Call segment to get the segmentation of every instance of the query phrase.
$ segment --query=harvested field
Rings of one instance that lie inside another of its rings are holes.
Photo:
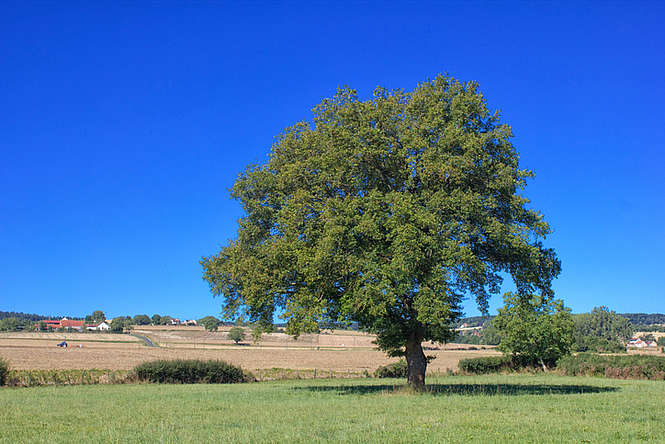
[[[128,334],[91,333],[80,333],[76,332],[72,333],[40,332],[2,332],[0,335],[1,344],[10,339],[19,340],[32,340],[55,341],[61,341],[63,340],[81,342],[141,342],[140,339]]]
[[[233,345],[224,332],[211,333],[190,327],[185,330],[136,330],[138,334],[149,336],[160,347],[146,347],[139,339],[129,335],[38,333],[0,334],[0,356],[8,359],[13,369],[129,369],[142,362],[157,359],[222,359],[250,370],[277,368],[326,370],[360,372],[364,370],[371,372],[379,366],[396,360],[373,348],[373,336],[360,334],[352,335],[306,335],[295,341],[286,335],[280,334],[265,335],[259,345]],[[428,371],[434,373],[456,368],[460,359],[499,354],[494,350],[454,350],[460,346],[449,344],[443,349],[426,350],[426,354],[437,357],[428,367]],[[65,338],[71,346],[66,350],[54,345]],[[430,343],[427,348],[437,348]]]

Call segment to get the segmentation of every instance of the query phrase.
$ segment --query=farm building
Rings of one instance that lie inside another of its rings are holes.
[[[105,321],[103,321],[97,324],[90,324],[86,325],[87,330],[98,331],[106,331],[110,330],[110,325]]]
[[[44,320],[39,322],[45,324],[47,329],[52,329],[67,328],[76,330],[81,331],[84,326],[84,322],[77,320],[70,320],[65,317],[60,320]]]

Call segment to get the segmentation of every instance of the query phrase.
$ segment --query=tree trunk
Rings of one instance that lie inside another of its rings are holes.
[[[414,334],[412,334],[409,338],[406,345],[406,359],[408,368],[407,373],[407,382],[415,391],[423,391],[425,388],[425,374],[427,365],[427,361],[421,345],[421,339]]]

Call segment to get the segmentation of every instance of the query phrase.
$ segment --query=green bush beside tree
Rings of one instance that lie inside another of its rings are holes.
[[[219,384],[226,383],[233,383],[250,382],[254,380],[253,376],[248,372],[243,371],[241,367],[233,365],[223,361],[215,360],[158,360],[142,363],[134,368],[134,372],[138,380],[147,382],[176,384],[215,383]]]

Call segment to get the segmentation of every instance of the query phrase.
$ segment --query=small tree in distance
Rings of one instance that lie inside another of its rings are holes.
[[[492,325],[499,331],[500,339],[499,350],[510,355],[517,364],[531,366],[540,365],[544,370],[556,364],[557,359],[570,353],[573,342],[574,323],[569,308],[564,307],[562,300],[551,301],[538,296],[522,296],[512,293],[506,293],[504,297],[505,305],[499,312],[498,316],[492,321]]]
[[[627,343],[635,332],[633,326],[629,320],[606,307],[596,307],[589,313],[579,314],[574,316],[575,326],[575,351],[583,352],[587,351],[600,352],[621,352],[625,351]]]
[[[219,324],[219,320],[213,316],[206,316],[198,321],[198,325],[203,325],[206,331],[212,332],[217,331],[218,326]]]
[[[135,325],[148,325],[151,323],[151,319],[146,315],[144,314],[138,314],[140,315],[135,315],[132,321]]]
[[[228,338],[232,340],[237,344],[245,338],[245,333],[243,328],[239,327],[235,327],[231,328],[228,334]]]

